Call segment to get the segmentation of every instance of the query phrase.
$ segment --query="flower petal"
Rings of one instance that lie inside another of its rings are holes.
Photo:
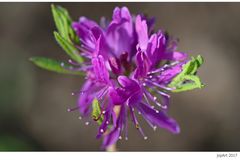
[[[133,32],[133,28],[132,19],[130,13],[126,7],[118,8],[117,6],[114,10],[113,15],[113,19],[110,23],[107,29],[106,36],[108,38],[106,38],[110,48],[111,48],[113,54],[117,57],[118,57],[124,52],[126,52],[131,53],[132,51],[135,47],[134,42],[135,40]]]
[[[162,57],[163,59],[168,60],[177,61],[181,61],[185,60],[188,56],[186,53],[174,51],[175,52],[169,53],[165,53]]]
[[[173,133],[179,133],[180,131],[180,129],[176,121],[173,119],[169,117],[168,117],[166,113],[162,111],[158,111],[158,113],[153,109],[149,106],[143,103],[139,103],[141,104],[137,105],[138,110],[142,113],[143,117],[153,124],[154,125],[156,125],[162,128],[164,128],[168,130]]]
[[[150,66],[150,62],[148,58],[145,53],[141,52],[143,51],[138,51],[138,53],[136,55],[136,63],[137,67],[134,74],[134,77],[137,79],[146,77],[147,74],[149,70]]]
[[[89,80],[85,82],[81,90],[82,90],[78,99],[78,105],[80,109],[80,111],[83,115],[87,115],[89,112],[90,106],[94,97],[95,93],[94,91],[96,88],[96,86]]]
[[[141,49],[141,50],[145,51],[147,49],[148,41],[148,29],[147,25],[146,20],[142,20],[141,16],[139,14],[136,18],[136,24],[135,26],[138,37],[138,42]]]
[[[104,59],[102,55],[98,55],[98,56],[92,59],[92,63],[94,72],[95,74],[95,80],[101,83],[108,84],[109,84],[110,80],[109,79],[109,74],[107,68],[106,68]]]

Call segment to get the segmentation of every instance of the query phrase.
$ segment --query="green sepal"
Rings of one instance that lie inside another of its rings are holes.
[[[203,88],[204,86],[201,82],[200,78],[197,75],[196,77],[197,70],[203,63],[204,61],[202,56],[198,55],[196,58],[192,57],[192,60],[191,60],[183,66],[182,72],[177,75],[171,82],[168,86],[172,88],[177,88],[174,90],[171,91],[173,92],[178,92],[190,90],[197,88]]]
[[[71,25],[72,25],[72,20],[67,10],[64,8],[60,6],[56,6],[53,4],[52,3],[51,8],[55,24],[58,31],[60,35],[68,41],[71,42],[72,39],[75,43],[79,43],[79,40],[76,35],[74,30],[73,29]]]
[[[198,88],[201,88],[205,86],[201,83],[201,82],[200,78],[198,76],[194,75],[187,75],[185,76],[184,76],[182,81],[184,82],[185,81],[191,81],[187,83],[182,83],[181,85],[181,83],[174,87],[176,87],[176,89],[171,92],[179,92],[191,90]]]
[[[79,63],[82,63],[83,62],[83,58],[80,55],[78,50],[72,43],[68,41],[64,38],[57,32],[55,30],[54,35],[54,36],[56,40],[58,43],[69,56],[74,60]]]
[[[41,68],[51,71],[59,73],[67,74],[78,75],[85,75],[82,72],[69,70],[68,68],[74,67],[68,64],[64,64],[64,66],[60,65],[62,64],[62,62],[48,58],[42,57],[33,57],[29,59],[31,60],[29,61],[31,61],[36,65]]]
[[[100,109],[99,101],[95,98],[92,102],[92,115],[91,113],[93,120],[97,121],[98,124],[101,125],[103,121],[104,118],[101,112],[101,107]]]

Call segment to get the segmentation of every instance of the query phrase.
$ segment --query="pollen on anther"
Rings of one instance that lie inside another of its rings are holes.
[[[85,122],[85,125],[89,125],[89,122]]]
[[[167,105],[163,105],[162,107],[163,109],[167,109]]]
[[[157,111],[156,109],[156,113],[159,113],[158,109]]]
[[[109,124],[109,121],[106,121],[106,124]]]
[[[125,137],[126,142],[128,139],[128,137]]]
[[[80,116],[77,118],[81,120],[83,118]]]
[[[102,111],[102,114],[105,114],[106,112],[107,111]]]
[[[155,132],[157,128],[157,126],[154,126],[153,129]]]
[[[145,135],[144,140],[147,140],[149,138],[146,136]]]
[[[100,129],[100,132],[103,133],[105,131],[102,129]]]
[[[119,137],[120,141],[122,138],[120,135]]]
[[[158,98],[154,96],[153,99],[156,100]]]
[[[143,86],[146,86],[146,83],[143,83]]]
[[[76,93],[72,92],[71,95],[74,96],[75,94]]]

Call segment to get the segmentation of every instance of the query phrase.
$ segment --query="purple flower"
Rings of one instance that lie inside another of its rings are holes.
[[[81,89],[78,104],[78,108],[83,116],[89,116],[93,110],[91,106],[94,100],[98,101],[100,108],[100,113],[94,117],[95,122],[102,118],[98,131],[97,138],[103,137],[103,148],[113,144],[124,135],[127,140],[127,128],[128,112],[134,125],[145,138],[147,138],[142,129],[136,116],[137,111],[155,131],[156,127],[164,128],[173,133],[180,133],[180,128],[176,121],[168,115],[169,100],[170,96],[168,92],[177,89],[168,85],[183,71],[183,66],[189,62],[187,54],[177,51],[177,41],[160,30],[155,33],[153,31],[154,19],[149,19],[142,15],[132,16],[126,7],[120,8],[116,7],[113,12],[112,21],[109,22],[103,17],[100,24],[81,16],[79,21],[72,24],[73,29],[75,30],[80,40],[80,45],[76,44],[81,52],[81,55],[85,57],[86,61],[81,68],[86,72],[86,81]]]

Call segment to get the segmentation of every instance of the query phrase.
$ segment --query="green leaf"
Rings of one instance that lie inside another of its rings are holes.
[[[62,62],[47,58],[43,57],[33,57],[29,59],[31,60],[29,61],[31,61],[36,65],[41,68],[51,71],[53,71],[59,73],[67,74],[80,75],[84,75],[83,73],[78,71],[74,71],[67,68],[71,68],[73,66],[66,64],[65,63],[63,67],[62,64]]]
[[[103,121],[104,118],[101,112],[101,110],[98,100],[95,98],[92,102],[92,106],[93,110],[92,111],[92,118],[96,121],[97,121],[99,125],[101,125]]]
[[[173,92],[178,92],[190,90],[197,88],[202,88],[203,86],[199,77],[195,75],[197,72],[198,68],[202,65],[204,61],[202,56],[198,55],[196,58],[192,57],[192,60],[187,63],[183,66],[182,72],[177,75],[168,86],[173,88],[174,87],[177,89],[173,90],[171,91]]]
[[[79,42],[79,40],[76,35],[74,30],[73,29],[71,25],[72,25],[72,20],[67,10],[64,8],[60,6],[55,6],[53,3],[51,6],[53,16],[55,23],[56,26],[58,31],[62,37],[66,39],[67,41],[71,42],[71,40],[75,40],[73,41],[77,43]]]
[[[58,32],[54,32],[54,34],[55,38],[58,43],[70,57],[74,60],[79,63],[82,63],[83,62],[83,58],[80,56],[79,52],[74,45],[62,37]]]

